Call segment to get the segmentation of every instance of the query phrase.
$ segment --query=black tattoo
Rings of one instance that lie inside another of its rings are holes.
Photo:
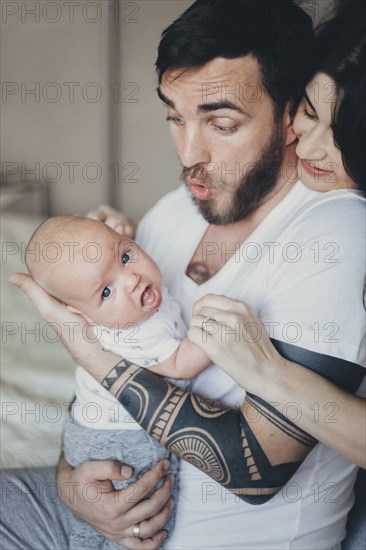
[[[212,276],[208,267],[205,263],[201,262],[191,262],[187,268],[186,272],[187,276],[193,280],[198,286],[204,283],[209,280]]]
[[[106,377],[102,383],[108,390],[118,383],[118,388],[113,390],[118,400],[138,423],[155,439],[174,453],[198,468],[242,499],[253,504],[259,504],[267,501],[289,480],[300,465],[302,460],[273,464],[259,442],[244,413],[208,399],[200,397],[173,385],[164,379],[144,369],[121,361]],[[251,396],[249,404],[257,410],[264,420],[280,430],[282,436],[296,441],[303,451],[304,456],[308,453],[312,445],[309,437],[274,409],[258,398]]]
[[[125,372],[126,368],[133,364],[127,360],[123,359],[117,364],[111,370],[101,382],[101,385],[107,389],[110,390],[114,384],[122,375]]]
[[[298,427],[292,422],[273,407],[257,396],[247,393],[246,396],[246,401],[258,412],[270,422],[289,436],[303,445],[312,448],[318,441]]]

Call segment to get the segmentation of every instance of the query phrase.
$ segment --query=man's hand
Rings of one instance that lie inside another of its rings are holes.
[[[9,281],[19,287],[28,297],[33,303],[45,321],[52,324],[59,334],[65,346],[74,358],[76,362],[88,370],[98,381],[102,380],[112,367],[121,361],[121,357],[114,354],[104,352],[100,343],[96,338],[91,325],[81,316],[70,311],[66,305],[47,294],[34,280],[30,275],[19,273],[15,273],[10,276]]]
[[[129,466],[122,465],[115,461],[93,461],[87,462],[74,469],[67,463],[65,459],[61,458],[58,468],[57,479],[60,497],[66,506],[76,515],[90,524],[105,537],[131,550],[154,550],[160,547],[167,534],[164,528],[171,514],[173,507],[171,496],[173,479],[171,475],[167,477],[163,484],[150,498],[145,498],[157,485],[164,476],[169,463],[165,460],[159,463],[137,481],[119,492],[114,489],[111,480],[125,480],[129,478],[132,472]],[[133,527],[139,523],[141,539],[133,536]],[[91,492],[93,489],[93,496],[88,499],[85,487]],[[100,498],[95,498],[96,493]]]
[[[85,320],[80,316],[70,311],[65,304],[56,299],[51,296],[40,287],[31,276],[23,273],[13,273],[9,278],[9,282],[19,287],[33,303],[41,316],[45,321],[55,323],[55,329],[63,331],[61,335],[63,339],[69,339],[70,332],[69,327],[73,323],[80,328],[80,324],[87,324]]]
[[[87,217],[95,219],[103,222],[117,232],[133,239],[135,234],[137,224],[135,220],[130,220],[124,215],[113,208],[107,205],[101,205],[96,209],[88,213]]]

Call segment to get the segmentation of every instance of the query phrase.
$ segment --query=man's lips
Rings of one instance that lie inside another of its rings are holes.
[[[188,182],[189,188],[192,194],[197,198],[201,200],[208,200],[211,196],[213,192],[213,189],[201,183],[199,180],[195,179],[189,179],[187,180]]]
[[[306,160],[302,159],[300,159],[300,163],[303,169],[309,174],[316,177],[320,177],[328,175],[334,171],[324,170],[317,167],[312,163]]]
[[[141,297],[141,304],[144,308],[149,309],[156,309],[160,306],[162,297],[160,291],[152,286],[153,285],[148,285],[143,291]]]

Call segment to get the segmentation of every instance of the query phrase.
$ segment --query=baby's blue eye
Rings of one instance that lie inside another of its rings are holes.
[[[121,260],[123,265],[127,265],[130,260],[130,256],[129,253],[126,252],[122,254]]]
[[[111,293],[111,291],[110,287],[105,287],[102,293],[102,298],[104,299],[109,297]]]

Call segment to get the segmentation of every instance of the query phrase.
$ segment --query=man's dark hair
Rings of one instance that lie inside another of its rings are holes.
[[[156,66],[160,83],[166,71],[173,69],[182,69],[182,73],[202,66],[217,57],[232,59],[251,54],[257,59],[261,71],[263,84],[273,102],[277,116],[282,114],[288,101],[295,105],[301,96],[304,84],[303,66],[308,52],[312,45],[313,31],[311,17],[290,0],[197,0],[176,20],[164,30],[158,51]]]

